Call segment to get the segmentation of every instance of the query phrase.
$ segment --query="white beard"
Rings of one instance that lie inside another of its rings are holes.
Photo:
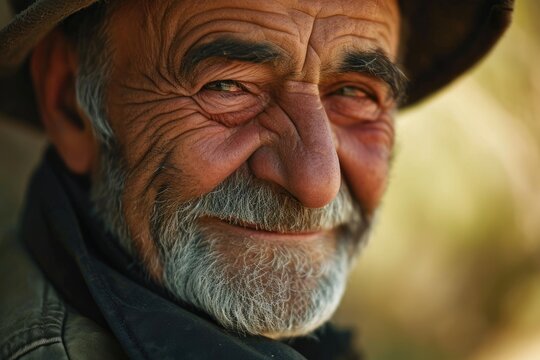
[[[164,250],[165,286],[178,298],[201,309],[214,317],[216,321],[226,328],[239,332],[262,335],[275,338],[290,337],[308,333],[327,321],[338,305],[344,290],[350,262],[346,247],[341,245],[334,249],[315,249],[305,244],[275,244],[247,238],[229,238],[202,230],[187,234]],[[315,244],[317,248],[325,244]]]
[[[180,302],[189,304],[205,312],[226,329],[245,334],[262,335],[274,338],[284,338],[307,334],[327,321],[336,309],[343,294],[349,270],[363,243],[369,224],[362,216],[359,205],[355,202],[344,183],[335,200],[322,209],[307,209],[289,196],[278,193],[274,187],[253,177],[246,168],[241,168],[210,193],[186,203],[177,203],[169,191],[161,191],[155,204],[150,226],[152,236],[160,252],[160,260],[163,267],[163,286]],[[123,216],[120,200],[125,179],[117,157],[110,153],[102,157],[102,168],[93,188],[93,197],[98,214],[112,233],[117,236],[121,244],[134,256],[132,244]],[[284,232],[328,230],[328,236],[306,241],[290,241],[273,242],[247,237],[226,235],[199,221],[206,216],[232,223],[239,221],[255,224],[262,230]]]

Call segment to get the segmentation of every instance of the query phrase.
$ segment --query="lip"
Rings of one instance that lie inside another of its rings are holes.
[[[221,228],[225,231],[246,237],[264,239],[278,241],[304,240],[305,241],[323,236],[328,233],[328,231],[322,230],[318,231],[300,232],[277,232],[258,229],[257,225],[237,220],[236,224],[212,217],[205,217],[200,220],[204,224],[214,226],[218,228]]]

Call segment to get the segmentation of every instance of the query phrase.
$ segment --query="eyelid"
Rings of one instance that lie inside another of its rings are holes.
[[[376,91],[367,86],[362,85],[357,83],[353,84],[349,83],[342,83],[337,86],[331,88],[332,90],[327,94],[330,95],[340,96],[342,94],[338,94],[339,91],[345,88],[352,88],[356,89],[366,95],[365,97],[381,106],[381,102],[379,96]],[[347,97],[354,98],[353,96],[349,96]],[[342,95],[345,96],[347,95]]]
[[[270,66],[266,64],[255,64],[229,60],[220,59],[205,60],[202,64],[198,65],[195,73],[190,75],[191,80],[189,82],[192,89],[193,93],[200,91],[204,85],[213,81],[224,80],[234,80],[244,84],[254,84],[256,86],[274,82],[276,79],[276,74]],[[247,90],[251,90],[249,86]]]
[[[356,73],[346,72],[348,73],[335,74],[327,76],[321,86],[322,93],[329,94],[341,87],[346,86],[351,86],[360,88],[368,94],[371,94],[373,99],[382,105],[388,103],[388,100],[393,100],[393,95],[391,90],[387,83],[379,79]]]
[[[339,89],[347,88],[347,87],[356,89],[360,91],[366,95],[369,98],[374,101],[378,102],[378,97],[376,93],[367,88],[363,86],[351,85],[346,85],[342,87]]]
[[[237,87],[242,91],[247,91],[246,87],[240,82],[235,80],[229,79],[224,79],[222,80],[217,80],[209,82],[203,85],[201,89],[207,89],[213,91],[221,91],[221,90],[211,88],[210,85],[222,83],[222,84],[226,83]],[[224,90],[223,91],[225,92],[229,92],[225,90]],[[236,92],[234,91],[230,91],[231,92]]]

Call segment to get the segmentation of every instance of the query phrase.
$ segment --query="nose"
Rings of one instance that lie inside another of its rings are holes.
[[[341,183],[341,172],[331,127],[323,105],[320,99],[316,85],[300,83],[289,87],[288,91],[274,104],[268,107],[267,111],[260,116],[259,123],[271,133],[269,142],[254,153],[249,160],[249,166],[256,177],[277,184],[286,190],[306,207],[313,208],[323,207],[332,201],[338,193]]]

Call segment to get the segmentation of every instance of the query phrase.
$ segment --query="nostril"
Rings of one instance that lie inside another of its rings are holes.
[[[308,155],[301,151],[291,152],[286,157],[274,147],[267,146],[258,149],[248,160],[248,164],[251,171],[256,178],[276,184],[283,189],[307,208],[321,208],[332,202],[337,195],[341,185],[341,172],[338,158],[336,153],[313,151]]]
[[[252,173],[256,178],[270,182],[286,189],[286,183],[285,181],[286,177],[284,174],[282,163],[277,152],[270,146],[263,146],[255,151],[248,160],[248,165]]]
[[[332,202],[337,195],[341,185],[341,173],[337,156],[328,156],[324,162],[314,165],[315,159],[308,159],[303,164],[299,164],[296,168],[288,169],[287,178],[287,187],[296,199],[306,207],[311,208],[320,208],[325,206]],[[307,162],[311,160],[311,164]]]

